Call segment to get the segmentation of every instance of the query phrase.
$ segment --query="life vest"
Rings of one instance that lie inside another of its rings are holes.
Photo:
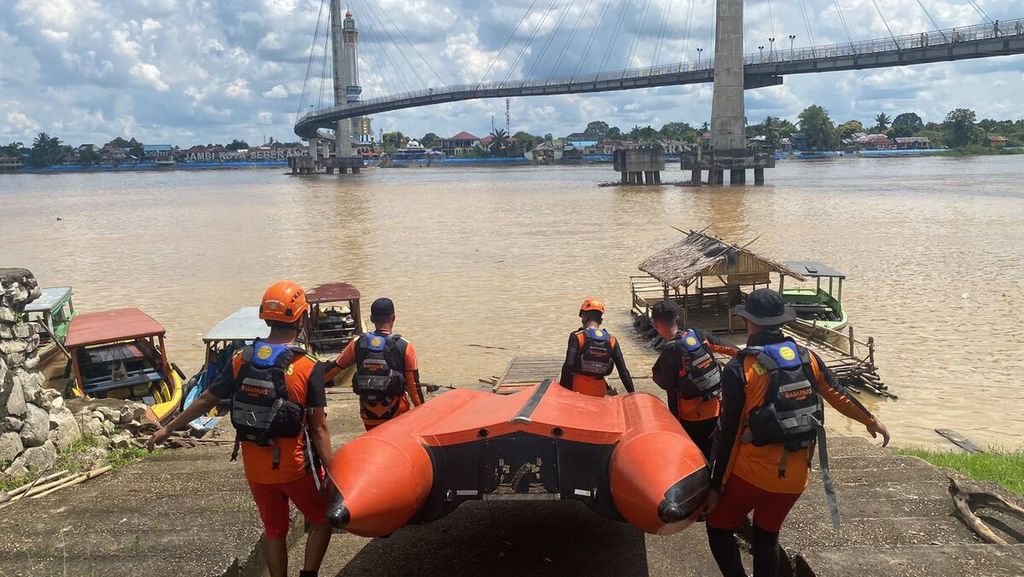
[[[604,378],[612,373],[614,365],[613,360],[611,334],[606,330],[599,328],[585,328],[582,334],[583,338],[577,364],[577,373],[597,378]]]
[[[809,351],[790,339],[783,342],[759,347],[749,347],[739,354],[756,357],[755,372],[765,371],[770,376],[763,404],[751,410],[746,421],[746,429],[740,441],[758,446],[780,444],[784,447],[778,469],[779,478],[785,477],[788,453],[808,448],[808,467],[813,459],[814,449],[817,445],[826,499],[833,526],[838,529],[840,525],[840,515],[829,464],[824,423],[824,404],[814,385],[816,379]]]
[[[398,335],[382,335],[371,333],[359,338],[356,344],[356,372],[353,378],[353,389],[355,393],[366,400],[378,401],[388,397],[402,396],[406,393],[405,358],[408,343]]]
[[[688,400],[698,398],[708,400],[721,396],[721,368],[713,354],[704,344],[702,340],[693,329],[689,329],[678,338],[677,345],[682,357],[681,365],[686,374],[679,381],[679,390],[683,398]]]
[[[790,339],[781,343],[758,347],[748,347],[740,355],[756,356],[757,365],[770,375],[763,404],[753,409],[748,416],[747,429],[743,440],[757,446],[782,444],[788,452],[792,452],[812,446],[817,438],[818,428],[823,426],[824,414],[823,403],[815,388],[810,353]]]
[[[273,468],[278,469],[280,460],[279,450],[274,438],[298,438],[304,431],[304,406],[288,398],[286,376],[296,356],[305,354],[301,349],[284,345],[267,344],[258,341],[241,351],[242,359],[233,396],[230,417],[236,432],[236,439],[232,460],[236,459],[241,441],[250,441],[262,446],[273,446]]]

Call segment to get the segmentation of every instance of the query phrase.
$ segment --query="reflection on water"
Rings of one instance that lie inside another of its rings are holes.
[[[934,443],[933,427],[955,428],[982,443],[1020,446],[1024,394],[1015,377],[1024,372],[1024,293],[1024,193],[1021,188],[1024,157],[969,159],[882,159],[784,163],[769,175],[769,186],[714,190],[667,187],[652,189],[599,188],[597,184],[615,178],[610,167],[374,170],[359,176],[290,178],[269,171],[31,176],[0,176],[0,223],[3,266],[28,266],[45,285],[72,284],[81,311],[133,305],[145,309],[167,326],[172,357],[183,366],[196,368],[201,361],[200,334],[238,307],[255,303],[268,283],[287,277],[307,285],[340,279],[356,283],[368,299],[387,294],[399,307],[398,330],[416,343],[426,381],[468,383],[501,372],[515,350],[533,354],[561,354],[582,297],[601,295],[609,306],[608,327],[621,336],[632,372],[645,376],[654,357],[630,329],[628,277],[643,258],[680,237],[670,226],[699,229],[713,223],[712,232],[742,244],[760,236],[752,248],[778,259],[822,259],[849,275],[844,302],[859,336],[874,335],[884,378],[902,398],[897,404],[870,401],[904,442]],[[682,174],[671,170],[668,179],[683,180]]]

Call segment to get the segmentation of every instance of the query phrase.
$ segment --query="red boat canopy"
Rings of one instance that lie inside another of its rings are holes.
[[[356,300],[361,299],[361,292],[349,283],[329,283],[316,286],[307,291],[307,301],[312,304]]]
[[[69,328],[65,345],[68,349],[114,342],[149,336],[162,336],[166,333],[164,327],[144,312],[135,308],[129,308],[102,312],[78,315],[72,321]]]

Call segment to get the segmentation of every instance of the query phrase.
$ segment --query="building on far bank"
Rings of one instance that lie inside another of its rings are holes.
[[[0,157],[0,172],[12,172],[19,171],[23,168],[24,163],[21,157]]]
[[[896,148],[902,150],[911,150],[930,149],[931,147],[930,139],[927,137],[895,137]]]
[[[1007,147],[1008,143],[1008,138],[1004,136],[998,135],[989,135],[986,140],[987,145],[992,148],[999,149],[1003,149]]]
[[[463,156],[469,153],[480,145],[482,139],[464,130],[448,139],[443,139],[440,149],[446,156],[452,157]]]
[[[864,150],[889,150],[896,149],[896,142],[889,138],[883,134],[868,134],[858,139],[857,144]]]
[[[597,136],[585,133],[574,133],[565,137],[564,140],[574,148],[581,150],[592,149],[597,147],[599,143],[599,140]]]

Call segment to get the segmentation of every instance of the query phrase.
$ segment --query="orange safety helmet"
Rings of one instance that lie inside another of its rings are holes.
[[[289,281],[281,281],[268,288],[264,294],[260,305],[259,318],[265,320],[290,324],[298,321],[310,308],[305,295],[305,291],[296,283]]]
[[[603,314],[605,312],[605,308],[602,302],[598,298],[594,297],[587,297],[583,302],[580,308],[580,312],[587,311],[594,311],[599,312]]]

